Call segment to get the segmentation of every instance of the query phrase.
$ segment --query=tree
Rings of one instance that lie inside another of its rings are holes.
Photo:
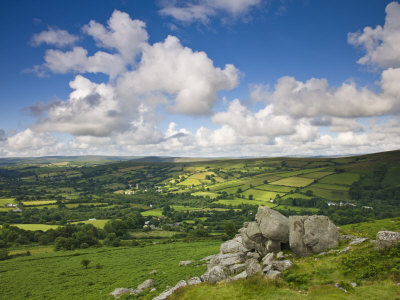
[[[233,221],[229,221],[227,222],[226,222],[224,227],[225,235],[230,239],[234,237],[236,233],[236,227]]]
[[[87,269],[89,264],[90,264],[91,261],[88,259],[82,259],[81,261],[81,265],[82,265]]]

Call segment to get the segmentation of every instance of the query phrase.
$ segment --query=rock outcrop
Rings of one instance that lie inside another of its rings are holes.
[[[386,231],[379,231],[376,236],[376,247],[377,249],[381,249],[396,246],[399,242],[400,244],[400,232]]]
[[[284,271],[292,267],[293,263],[281,251],[282,244],[289,244],[292,250],[299,256],[306,256],[314,253],[318,253],[330,248],[338,247],[339,233],[338,228],[325,216],[292,216],[288,218],[278,212],[266,207],[259,206],[255,222],[246,222],[233,239],[223,243],[218,254],[209,256],[200,260],[208,263],[206,272],[199,278],[192,278],[188,282],[182,281],[172,288],[164,292],[154,299],[159,300],[167,298],[173,291],[182,286],[205,282],[213,284],[224,280],[229,281],[246,278],[261,272],[266,278],[275,279]]]
[[[299,256],[307,256],[315,253],[319,253],[330,248],[335,248],[338,246],[339,234],[338,228],[332,223],[328,217],[315,215],[313,216],[289,216],[289,242],[291,250]]]

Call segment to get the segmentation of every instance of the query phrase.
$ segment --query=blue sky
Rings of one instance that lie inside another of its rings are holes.
[[[400,144],[400,22],[400,5],[397,1],[234,0],[145,1],[141,0],[99,1],[17,1],[5,0],[0,11],[0,28],[3,40],[0,52],[0,102],[0,156],[80,155],[85,154],[199,156],[341,155],[382,151],[398,149]]]

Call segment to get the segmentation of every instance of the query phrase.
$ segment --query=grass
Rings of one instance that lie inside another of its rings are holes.
[[[205,272],[206,266],[198,263],[201,258],[218,252],[220,245],[220,241],[204,241],[204,242],[161,244],[151,245],[143,247],[93,248],[82,250],[32,254],[31,256],[18,257],[10,260],[0,261],[1,279],[0,299],[89,299],[109,299],[108,294],[116,288],[124,287],[134,288],[145,280],[152,278],[157,282],[157,291],[142,297],[149,300],[165,289],[167,285],[174,286],[179,280],[201,275]],[[183,260],[192,260],[196,263],[183,267],[177,264]],[[89,259],[91,262],[87,270],[80,265],[82,259]],[[153,270],[157,270],[157,274],[148,274]],[[100,264],[102,268],[95,268],[95,264]]]
[[[309,178],[295,177],[288,177],[290,178],[286,178],[276,181],[272,182],[272,184],[277,185],[287,186],[296,187],[303,187],[309,185],[314,182],[314,179]]]
[[[350,185],[354,182],[360,179],[360,175],[356,173],[339,173],[341,174],[336,174],[330,175],[321,179],[319,182],[322,183],[331,184],[335,184]]]
[[[291,177],[300,175],[305,174],[311,173],[318,172],[327,168],[316,168],[314,169],[304,169],[296,171],[280,173],[276,175],[278,176],[281,177]]]
[[[313,186],[306,188],[302,190],[302,192],[306,192],[307,190],[311,190],[315,196],[329,200],[340,201],[346,201],[350,200],[350,197],[347,191],[336,190],[332,190],[317,188]]]
[[[0,198],[0,207],[4,206],[9,203],[14,203],[15,199],[16,198]]]
[[[89,220],[74,222],[71,223],[73,224],[77,224],[82,223],[87,224],[91,224],[98,228],[104,228],[104,226],[109,219],[100,219],[98,220]]]
[[[209,198],[214,199],[219,196],[218,194],[210,192],[197,192],[190,194],[194,196],[211,197]]]
[[[345,225],[341,226],[341,234],[347,234],[372,238],[370,239],[375,239],[377,232],[383,230],[396,231],[400,231],[400,217],[388,219],[378,220],[374,220],[369,222],[365,222],[354,224]]]
[[[293,188],[284,186],[275,185],[267,184],[262,184],[264,185],[256,186],[257,189],[263,190],[276,192],[281,193],[287,193],[293,190]]]
[[[308,199],[312,198],[312,197],[302,194],[298,193],[294,193],[292,194],[288,194],[282,197],[282,199],[287,199],[291,198],[296,199],[296,198],[299,199]]]
[[[261,200],[268,201],[271,199],[276,199],[274,198],[278,195],[283,195],[283,193],[278,193],[274,192],[266,191],[255,189],[249,189],[242,193],[247,199],[250,196],[248,195],[253,195],[253,199],[257,200]]]
[[[319,179],[327,176],[332,174],[334,172],[324,171],[326,172],[323,171],[319,172],[315,172],[307,174],[304,174],[300,176],[302,177],[315,179]]]
[[[318,183],[311,186],[314,187],[323,189],[334,190],[345,191],[349,191],[349,186],[339,185],[328,184],[322,183]]]
[[[35,201],[22,201],[22,204],[25,206],[35,206],[44,205],[55,204],[56,202],[56,200],[37,200]]]
[[[240,198],[236,198],[232,200],[224,199],[218,200],[212,203],[227,205],[237,206],[241,204],[260,205],[271,207],[277,205],[268,201],[252,200],[244,199]]]
[[[189,178],[177,184],[178,185],[188,186],[192,186],[192,185],[194,186],[199,185],[201,184],[200,180],[191,178]]]
[[[25,230],[35,231],[39,230],[44,231],[46,231],[50,229],[55,229],[61,226],[57,225],[53,225],[41,224],[12,224],[10,225],[15,226]]]
[[[158,237],[165,238],[169,238],[178,232],[169,231],[155,230],[154,231],[144,232],[133,232],[130,234],[132,237],[139,238]]]

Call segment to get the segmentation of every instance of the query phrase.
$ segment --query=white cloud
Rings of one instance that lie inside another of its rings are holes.
[[[386,6],[386,17],[385,24],[383,27],[379,25],[374,29],[368,26],[364,28],[362,32],[350,33],[348,35],[348,40],[351,45],[362,47],[366,52],[365,56],[364,56],[358,60],[358,64],[371,65],[383,68],[394,67],[400,67],[400,4],[396,2],[392,2]]]
[[[83,31],[94,38],[98,46],[108,49],[114,49],[118,51],[127,63],[132,63],[136,55],[140,53],[142,49],[147,43],[148,35],[145,26],[146,26],[144,22],[139,20],[132,20],[127,13],[115,10],[107,23],[108,27],[106,28],[101,24],[93,20],[89,22],[89,24],[83,27]]]
[[[19,152],[23,152],[26,150],[40,150],[47,147],[54,145],[56,143],[56,139],[48,133],[39,133],[35,132],[29,128],[12,136],[7,139],[7,148],[12,151]]]
[[[113,131],[126,128],[125,114],[121,110],[118,102],[115,97],[113,87],[106,84],[96,84],[81,75],[77,75],[74,80],[70,82],[70,86],[73,90],[70,95],[68,101],[60,101],[50,106],[47,112],[47,116],[39,120],[34,126],[36,130],[54,132],[66,132],[75,135],[81,135],[104,136],[110,135]]]
[[[161,15],[173,17],[175,20],[187,23],[197,22],[197,21],[205,24],[209,22],[211,17],[215,16],[219,13],[224,13],[229,15],[232,17],[236,17],[247,14],[249,10],[257,6],[261,3],[261,0],[192,0],[190,1],[166,1],[162,2],[162,9],[159,11]]]
[[[81,47],[74,47],[71,51],[63,52],[59,50],[52,50],[54,49],[47,50],[44,58],[45,62],[43,67],[55,73],[61,73],[61,74],[70,72],[81,73],[102,73],[110,75],[113,78],[125,70],[125,64],[122,57],[116,54],[111,54],[101,51],[96,52],[93,56],[87,56],[87,50]]]
[[[158,93],[167,94],[168,98],[173,98],[173,105],[169,107],[170,111],[177,113],[198,115],[210,113],[213,105],[217,100],[217,92],[224,89],[233,89],[238,83],[238,71],[234,66],[229,64],[223,69],[214,67],[213,62],[204,52],[194,52],[189,48],[183,47],[178,39],[173,36],[168,36],[164,42],[157,43],[144,49],[140,63],[137,69],[124,75],[118,82],[118,90],[122,98],[132,97],[133,94],[144,95]]]
[[[48,30],[33,35],[31,42],[32,46],[38,46],[42,44],[53,45],[58,47],[62,47],[75,44],[78,40],[79,38],[76,36],[69,33],[65,30],[58,29],[54,27],[49,27]]]

